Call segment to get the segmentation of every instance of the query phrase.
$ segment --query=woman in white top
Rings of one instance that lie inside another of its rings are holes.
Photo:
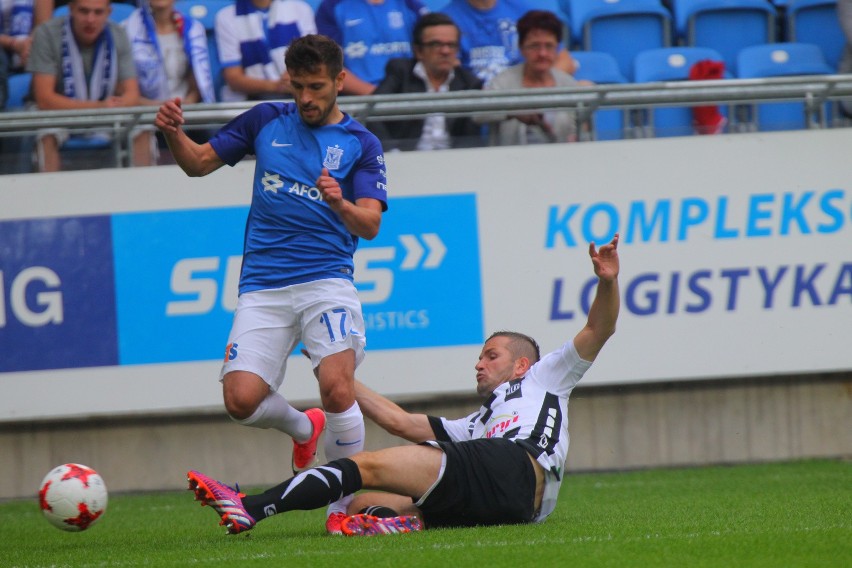
[[[216,98],[213,88],[206,32],[202,24],[175,9],[175,0],[145,0],[141,5],[123,24],[127,30],[136,64],[142,104],[158,105],[167,100],[180,97],[183,103],[215,102]]]

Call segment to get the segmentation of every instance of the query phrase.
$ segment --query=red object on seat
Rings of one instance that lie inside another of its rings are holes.
[[[725,118],[720,112],[718,106],[707,106],[693,107],[693,124],[695,129],[698,134],[717,134],[722,133],[727,122]],[[725,66],[724,62],[711,60],[702,60],[697,62],[690,68],[689,77],[690,80],[716,80],[724,78]]]

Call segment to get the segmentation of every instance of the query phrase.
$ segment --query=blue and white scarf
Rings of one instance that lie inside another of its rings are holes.
[[[95,43],[94,50],[95,54],[90,77],[86,77],[83,62],[71,26],[71,18],[67,15],[62,30],[62,56],[63,94],[70,98],[81,100],[104,100],[114,94],[117,81],[117,58],[116,47],[108,23]]]
[[[16,39],[27,38],[32,30],[33,20],[33,8],[34,0],[14,0],[9,15],[9,21],[5,23],[2,11],[0,11],[0,34],[5,33]],[[22,67],[22,62],[19,55],[15,53],[11,62],[12,69],[18,69]]]
[[[123,24],[126,29],[133,48],[133,56],[136,63],[140,92],[144,97],[154,100],[164,100],[169,98],[168,84],[161,50],[158,43],[155,24],[151,13],[145,1],[145,6],[135,10]],[[191,68],[203,102],[208,103],[216,102],[205,29],[201,23],[184,15],[178,11],[174,11],[173,16],[177,29],[183,40],[184,51]]]
[[[247,75],[258,76],[258,71],[262,71],[262,75],[268,79],[277,80],[285,71],[284,56],[290,43],[302,35],[297,22],[293,22],[291,18],[292,14],[283,6],[285,2],[273,1],[270,5],[266,27],[262,13],[252,4],[251,0],[236,0],[236,14],[243,68]]]

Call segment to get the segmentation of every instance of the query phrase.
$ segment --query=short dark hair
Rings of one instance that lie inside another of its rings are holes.
[[[508,348],[514,358],[525,357],[529,359],[531,364],[538,362],[540,358],[540,348],[537,342],[531,337],[522,333],[511,331],[501,330],[493,333],[489,336],[486,342],[496,337],[503,337],[509,340]]]
[[[330,78],[336,78],[343,69],[343,52],[339,45],[329,37],[318,34],[309,34],[294,40],[287,49],[285,56],[285,65],[290,73],[316,73],[324,64]]]
[[[423,33],[426,28],[441,25],[450,25],[456,28],[460,36],[461,32],[458,26],[449,15],[438,12],[430,12],[420,17],[415,24],[413,31],[413,40],[415,45],[422,46]]]
[[[558,42],[562,42],[563,28],[563,24],[553,12],[546,10],[530,10],[523,15],[517,22],[517,29],[519,45],[523,43],[527,35],[533,30],[543,30],[554,34]]]

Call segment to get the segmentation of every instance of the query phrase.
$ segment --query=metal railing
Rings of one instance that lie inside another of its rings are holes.
[[[339,98],[340,108],[362,122],[413,119],[439,112],[448,116],[481,116],[522,111],[574,110],[580,126],[592,124],[595,111],[606,109],[636,110],[663,107],[717,105],[750,105],[769,102],[803,102],[807,129],[829,127],[824,110],[826,104],[852,97],[852,75],[815,75],[764,79],[742,79],[597,85],[567,88],[530,89],[507,91],[465,91],[444,93],[376,95]],[[27,137],[48,129],[66,129],[73,134],[108,130],[121,144],[113,144],[116,166],[127,165],[132,137],[141,130],[152,129],[157,108],[146,106],[90,111],[33,111],[0,113],[0,137]],[[217,128],[257,102],[186,105],[183,110],[187,129]],[[634,125],[626,137],[640,137],[648,135],[641,125]],[[753,124],[733,124],[732,132],[755,129]],[[579,131],[594,132],[588,126]],[[593,140],[595,135],[589,134],[584,139]]]

